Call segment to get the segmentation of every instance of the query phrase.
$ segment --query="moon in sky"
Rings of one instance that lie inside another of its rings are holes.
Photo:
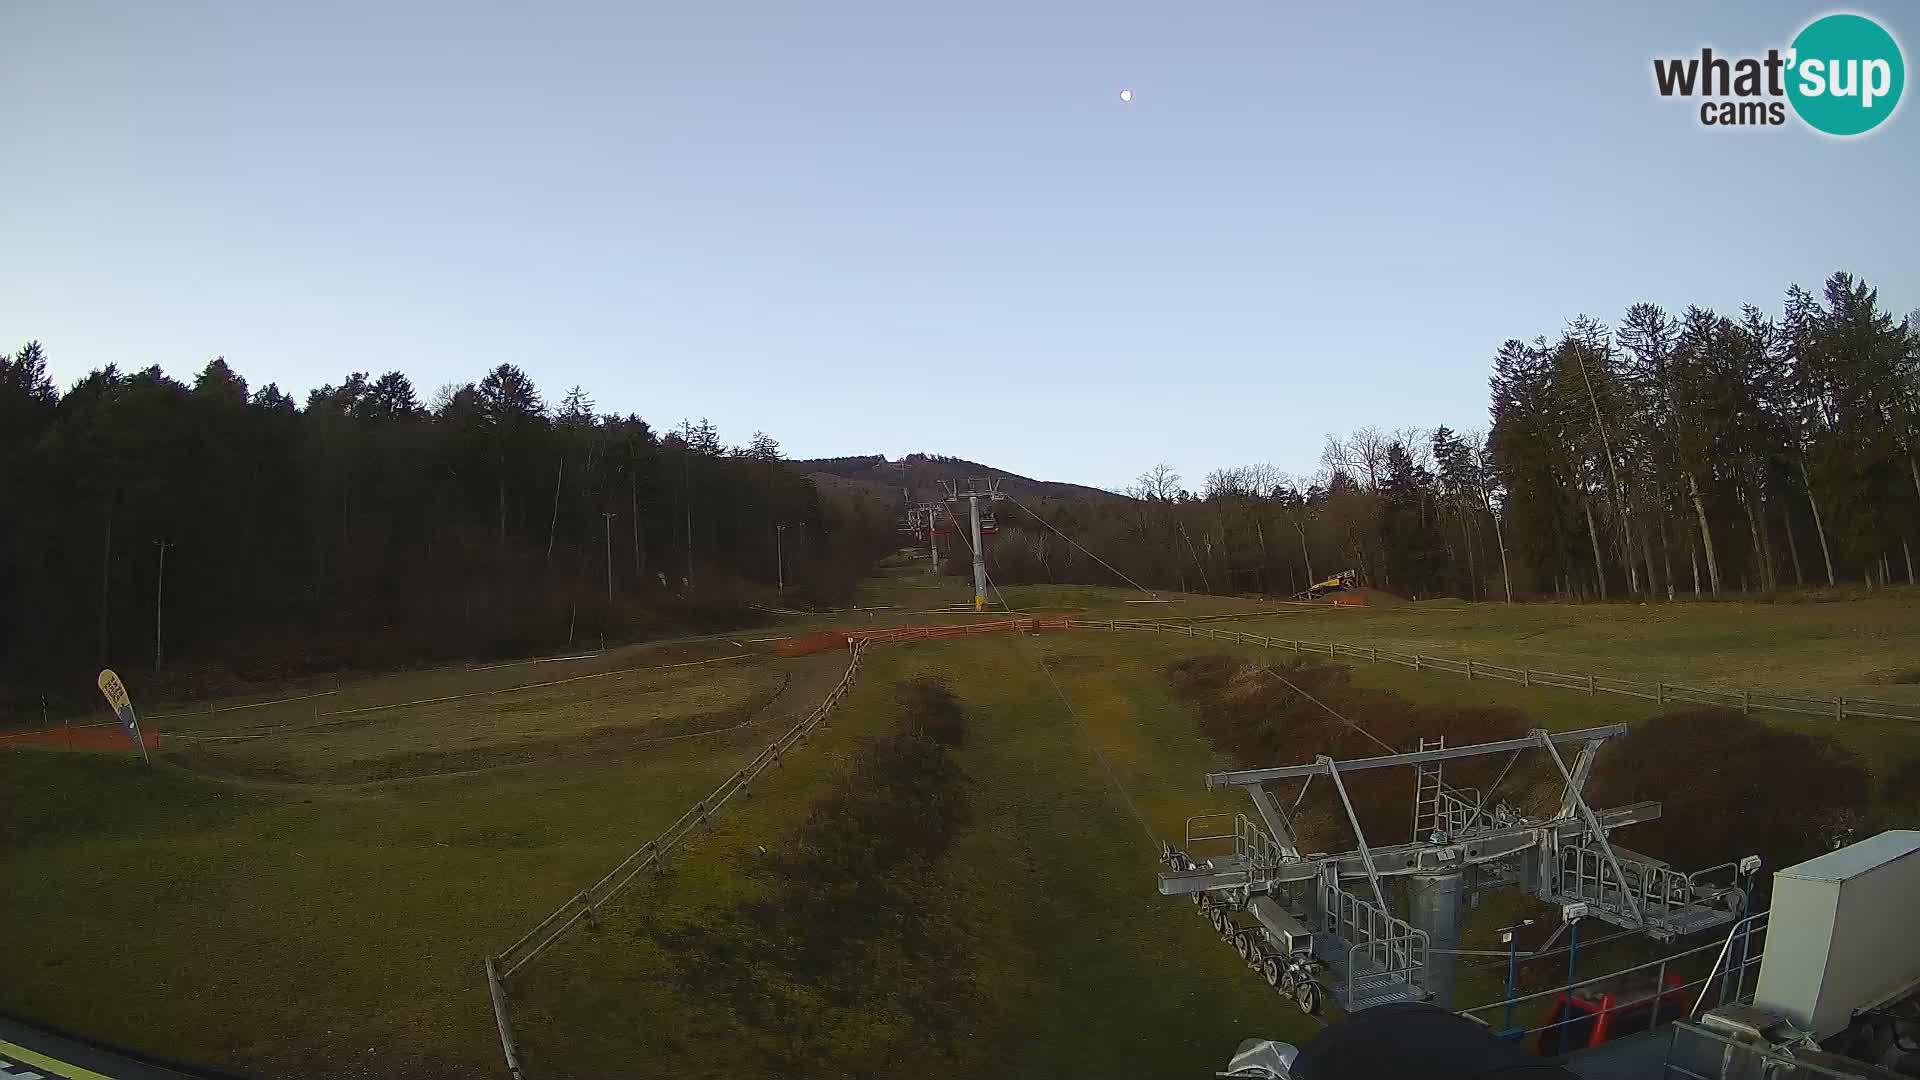
[[[1130,89],[1124,89],[1120,91],[1119,97],[1122,102],[1130,102],[1133,98],[1133,91]]]

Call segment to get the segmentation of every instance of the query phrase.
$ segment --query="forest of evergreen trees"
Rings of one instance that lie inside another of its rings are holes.
[[[776,536],[796,600],[835,602],[898,538],[891,506],[819,493],[764,434],[730,450],[705,420],[661,436],[637,416],[602,415],[578,387],[553,404],[512,364],[422,402],[404,374],[352,374],[295,402],[273,384],[256,389],[218,358],[186,386],[158,370],[96,370],[60,393],[38,343],[0,360],[0,597],[0,689],[16,708],[47,692],[84,693],[99,665],[175,692],[347,667],[387,667],[463,657],[510,655],[740,625],[777,573]],[[1489,433],[1368,429],[1328,440],[1316,473],[1297,477],[1267,464],[1215,470],[1193,491],[1166,465],[1141,477],[1129,500],[1035,500],[1030,506],[1131,579],[1158,588],[1287,595],[1342,569],[1408,597],[1720,598],[1804,586],[1911,582],[1920,510],[1920,312],[1896,319],[1866,283],[1836,273],[1819,296],[1790,288],[1778,318],[1748,305],[1737,316],[1636,304],[1613,327],[1581,315],[1555,339],[1509,340],[1494,354]],[[990,553],[995,581],[1115,582],[1116,575],[1019,511],[1007,511]],[[155,616],[164,616],[165,667],[157,671]]]
[[[459,657],[514,655],[740,625],[776,579],[776,536],[793,600],[843,600],[873,559],[896,544],[891,519],[880,507],[822,497],[765,435],[730,450],[705,420],[661,436],[637,416],[601,415],[580,388],[549,404],[522,369],[503,364],[475,383],[447,387],[423,403],[405,375],[354,373],[295,402],[273,384],[254,389],[222,359],[214,360],[187,386],[154,367],[128,374],[107,366],[60,392],[49,379],[43,347],[31,342],[0,361],[0,658],[0,703],[37,713],[40,693],[53,693],[56,707],[90,691],[93,671],[111,664],[138,687],[196,693],[230,680],[278,678],[345,667],[393,667]],[[165,654],[155,656],[157,615]]]
[[[1896,319],[1865,282],[1835,273],[1820,296],[1792,287],[1777,318],[1749,305],[1735,317],[1692,306],[1675,316],[1652,304],[1634,304],[1613,328],[1582,315],[1555,339],[1509,340],[1494,355],[1489,433],[1368,429],[1328,440],[1316,474],[1301,477],[1264,465],[1215,470],[1193,492],[1164,464],[1141,477],[1128,512],[1058,501],[1034,509],[1131,578],[1155,588],[1287,594],[1340,570],[1355,569],[1366,583],[1410,596],[1640,598],[1722,597],[1796,587],[1912,583],[1920,525],[1920,312]],[[1114,576],[1024,515],[1003,515],[1014,524],[994,541],[995,578],[1001,581],[1114,581]]]

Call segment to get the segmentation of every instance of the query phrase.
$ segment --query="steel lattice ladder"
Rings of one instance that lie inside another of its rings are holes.
[[[1442,831],[1442,823],[1445,817],[1442,801],[1443,784],[1442,773],[1443,765],[1439,762],[1416,764],[1415,789],[1413,807],[1413,842],[1420,843],[1436,831]],[[1419,751],[1445,749],[1445,736],[1429,739],[1423,736],[1419,743]]]

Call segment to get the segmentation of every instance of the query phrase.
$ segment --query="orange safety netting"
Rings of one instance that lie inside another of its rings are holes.
[[[876,643],[942,639],[1003,632],[1035,632],[1070,629],[1075,625],[1071,617],[1045,617],[1016,618],[964,625],[908,626],[880,629],[834,630],[788,639],[775,645],[772,650],[779,656],[804,656],[828,650],[846,648],[852,640]]]
[[[132,752],[137,750],[130,737],[119,723],[66,727],[10,733],[0,733],[0,747],[13,746],[45,746],[76,749],[122,751]],[[142,737],[149,750],[157,747],[162,739],[160,731],[142,724]]]

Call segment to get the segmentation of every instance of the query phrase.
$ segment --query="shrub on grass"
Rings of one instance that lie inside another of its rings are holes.
[[[896,703],[902,730],[912,734],[924,735],[945,746],[956,747],[963,743],[965,732],[965,717],[957,697],[946,682],[934,676],[923,676],[918,678],[901,681],[896,687]]]
[[[1450,747],[1516,737],[1528,730],[1525,718],[1514,709],[1415,705],[1389,692],[1353,686],[1347,667],[1302,659],[1269,666],[1224,654],[1176,661],[1167,671],[1177,693],[1195,708],[1203,736],[1242,768],[1310,763],[1320,753],[1347,759],[1418,748],[1420,737],[1444,737]],[[1343,782],[1370,844],[1398,842],[1411,838],[1413,777],[1411,769],[1382,769],[1343,775]],[[1351,847],[1351,830],[1333,787],[1323,781],[1313,784],[1302,807],[1316,812],[1303,815],[1299,827],[1301,843],[1324,851]],[[1447,763],[1446,782],[1453,787],[1490,786],[1504,762],[1496,757]],[[1544,775],[1542,762],[1522,762],[1503,785],[1499,796],[1529,807],[1540,797],[1532,790]]]
[[[1854,755],[1829,738],[1779,728],[1726,708],[1698,708],[1669,712],[1638,725],[1603,750],[1587,795],[1595,805],[1615,805],[1649,799],[1662,801],[1662,818],[1618,832],[1620,842],[1689,871],[1758,853],[1771,872],[1851,842],[1865,822],[1870,803],[1869,776]]]

